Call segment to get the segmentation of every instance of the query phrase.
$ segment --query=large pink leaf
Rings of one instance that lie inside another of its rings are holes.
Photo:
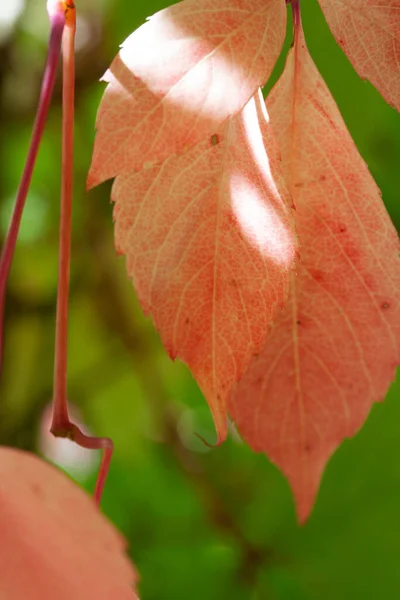
[[[343,49],[356,70],[361,77],[369,80],[379,91],[387,102],[400,111],[400,0],[318,0],[329,25],[338,43]]]
[[[332,97],[313,63],[301,34],[289,55],[283,75],[267,100],[273,127],[277,134],[284,162],[284,172],[296,207],[295,222],[300,244],[300,261],[293,279],[289,302],[276,321],[262,353],[252,361],[230,404],[230,411],[245,438],[255,450],[265,452],[286,474],[294,491],[299,519],[304,520],[311,509],[326,462],[344,437],[353,435],[363,423],[373,402],[382,400],[394,376],[399,359],[400,313],[399,305],[400,285],[399,245],[397,236],[384,207],[379,192],[349,134]]]
[[[0,453],[0,600],[73,600],[138,600],[135,592],[136,574],[124,553],[125,544],[123,539],[100,513],[92,500],[61,472],[33,455],[13,449],[2,447]]]
[[[276,310],[286,299],[290,271],[295,253],[286,189],[283,184],[275,143],[266,120],[264,103],[260,92],[250,101],[239,115],[230,120],[215,134],[207,138],[184,155],[171,157],[162,164],[136,173],[118,176],[113,188],[112,198],[115,202],[115,235],[118,249],[127,255],[127,267],[145,312],[151,314],[170,355],[181,359],[188,364],[211,407],[220,441],[226,436],[226,399],[234,382],[240,378],[252,355],[260,350],[268,331],[269,323]]]
[[[118,174],[131,172],[160,161],[175,153],[181,153],[217,130],[226,119],[238,113],[260,86],[266,82],[273,68],[282,46],[286,29],[286,9],[284,0],[186,0],[157,13],[125,41],[122,48],[104,77],[108,84],[97,117],[97,134],[88,185],[92,186]]]

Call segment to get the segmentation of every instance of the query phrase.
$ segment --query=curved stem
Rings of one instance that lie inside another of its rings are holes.
[[[87,449],[99,450],[103,450],[103,454],[94,492],[94,500],[97,505],[99,505],[107,476],[113,452],[113,443],[111,439],[107,438],[102,438],[85,435],[75,424],[71,424],[71,429],[68,437],[80,446]]]
[[[76,424],[72,423],[69,417],[67,391],[68,316],[70,267],[72,219],[73,177],[74,108],[74,96],[75,66],[74,62],[76,21],[75,9],[74,4],[70,1],[64,3],[66,24],[62,41],[63,63],[63,112],[62,135],[62,172],[60,228],[59,271],[57,303],[55,353],[53,407],[52,421],[50,431],[57,437],[67,437],[82,447],[89,449],[103,450],[103,455],[94,493],[94,498],[96,505],[100,503],[113,451],[113,442],[108,438],[100,438],[85,435]]]
[[[64,10],[58,10],[50,14],[51,30],[48,51],[38,107],[32,133],[30,145],[25,166],[20,183],[10,225],[2,250],[0,262],[0,373],[1,371],[2,363],[4,328],[4,315],[6,288],[10,269],[14,253],[23,211],[29,189],[36,160],[53,92],[60,55],[62,37],[65,21]]]

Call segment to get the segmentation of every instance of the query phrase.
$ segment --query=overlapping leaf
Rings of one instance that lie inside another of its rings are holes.
[[[13,449],[2,447],[0,453],[0,598],[6,600],[40,600],[53,598],[59,600],[87,600],[93,598],[100,600],[138,600],[134,590],[137,576],[124,553],[125,543],[121,537],[99,512],[92,500],[63,474],[33,455]]]
[[[329,25],[338,43],[344,51],[360,76],[369,80],[379,91],[388,103],[400,111],[400,0],[318,0]]]
[[[127,257],[127,267],[145,312],[151,314],[170,355],[181,359],[189,365],[212,409],[220,440],[226,436],[226,399],[234,382],[240,379],[252,355],[261,349],[274,313],[287,297],[289,276],[295,252],[288,195],[282,180],[279,157],[266,117],[262,96],[259,92],[237,116],[227,121],[221,129],[182,156],[172,156],[159,166],[127,175],[119,175],[114,184],[112,197],[115,202],[115,233],[117,246]]]
[[[286,308],[276,321],[263,351],[251,364],[230,403],[230,411],[244,437],[254,449],[265,452],[286,474],[294,491],[299,519],[304,520],[311,509],[326,461],[344,437],[353,435],[363,423],[373,402],[383,399],[399,365],[400,326],[400,267],[398,238],[384,207],[379,192],[349,134],[332,97],[309,55],[301,32],[290,54],[283,75],[267,100],[273,127],[277,134],[284,162],[284,173],[296,206],[295,220],[300,246],[300,260]]]
[[[88,185],[92,186],[119,174],[131,172],[159,162],[175,153],[181,153],[215,132],[226,119],[238,113],[270,75],[282,46],[285,34],[286,8],[283,0],[186,0],[159,12],[129,37],[104,77],[108,84],[97,117],[97,134]]]
[[[383,206],[380,195],[345,126],[335,104],[308,53],[302,33],[298,31],[284,73],[269,99],[285,162],[284,173],[297,207],[296,218],[301,247],[301,262],[295,276],[289,274],[296,253],[287,193],[283,184],[276,149],[257,96],[249,101],[259,84],[266,82],[281,48],[286,18],[283,0],[187,0],[159,13],[129,38],[104,78],[109,82],[98,116],[98,128],[89,186],[117,175],[114,190],[117,247],[127,256],[128,270],[145,311],[152,315],[170,355],[188,363],[212,409],[220,440],[225,437],[227,400],[231,414],[252,447],[266,452],[287,474],[295,494],[301,520],[310,512],[326,461],[342,439],[359,429],[373,402],[384,397],[398,363],[400,327],[398,239]],[[399,109],[399,8],[396,2],[371,4],[370,0],[320,0],[331,29],[361,76],[368,77],[390,103]],[[289,277],[293,278],[289,300],[281,313],[277,310],[285,301]],[[265,344],[273,315],[277,320]]]

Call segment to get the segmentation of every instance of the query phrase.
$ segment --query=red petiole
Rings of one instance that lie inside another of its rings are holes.
[[[94,494],[95,501],[99,505],[114,447],[110,438],[99,438],[85,435],[75,424],[70,421],[68,411],[67,388],[68,307],[70,263],[70,250],[72,207],[73,155],[74,123],[74,83],[75,79],[74,58],[74,46],[76,26],[76,15],[75,6],[71,3],[65,3],[65,25],[62,44],[63,64],[63,85],[62,168],[60,231],[59,272],[57,303],[56,332],[53,409],[51,431],[55,436],[67,437],[83,447],[90,449],[103,449],[103,456]]]
[[[85,435],[69,418],[67,392],[68,299],[69,291],[72,202],[74,118],[74,82],[75,78],[74,51],[76,24],[76,11],[73,2],[61,2],[57,0],[48,0],[47,7],[51,24],[51,30],[48,54],[42,86],[41,94],[30,147],[18,194],[10,227],[3,249],[0,266],[0,366],[3,334],[4,306],[6,285],[18,234],[19,227],[50,103],[54,85],[61,47],[63,60],[63,112],[62,135],[62,174],[61,197],[59,265],[56,325],[53,409],[51,432],[58,437],[67,437],[86,449],[103,449],[103,455],[94,493],[95,502],[99,505],[113,451],[113,442],[108,438],[99,438]]]
[[[301,27],[300,3],[300,0],[291,0],[292,13],[293,17],[293,26],[295,38],[297,38],[299,32],[299,28]]]
[[[39,103],[26,162],[18,191],[10,226],[2,250],[0,264],[0,373],[2,366],[4,327],[4,316],[6,289],[9,273],[15,249],[22,215],[30,185],[35,164],[53,92],[60,55],[65,19],[64,12],[53,11],[49,14],[51,25],[51,30],[46,64],[41,89]]]

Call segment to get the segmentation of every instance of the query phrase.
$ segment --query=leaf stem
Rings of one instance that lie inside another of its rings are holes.
[[[291,0],[292,13],[293,17],[293,25],[295,42],[297,41],[298,35],[301,28],[301,19],[300,4],[300,0]]]
[[[74,53],[75,23],[70,15],[64,31],[62,43],[63,63],[63,85],[62,152],[62,172],[61,195],[59,265],[57,304],[55,354],[53,412],[53,426],[57,428],[69,421],[67,395],[67,357],[69,289],[71,240],[72,211],[74,116],[74,82],[75,78]]]
[[[17,240],[20,224],[38,153],[53,92],[59,60],[65,20],[64,10],[56,10],[49,14],[51,30],[44,74],[42,82],[40,96],[25,167],[23,171],[8,232],[2,250],[0,261],[0,374],[2,366],[4,328],[4,316],[6,289],[9,274]]]
[[[62,43],[63,65],[63,100],[62,143],[62,170],[60,228],[59,269],[56,326],[53,407],[52,421],[50,431],[57,437],[67,437],[82,447],[90,449],[103,449],[103,455],[94,493],[94,498],[97,505],[100,501],[113,452],[113,442],[108,438],[99,438],[85,435],[76,424],[72,423],[69,417],[67,391],[68,317],[72,218],[73,178],[73,167],[75,72],[74,56],[75,50],[76,12],[72,1],[64,3],[66,25],[64,31]]]

